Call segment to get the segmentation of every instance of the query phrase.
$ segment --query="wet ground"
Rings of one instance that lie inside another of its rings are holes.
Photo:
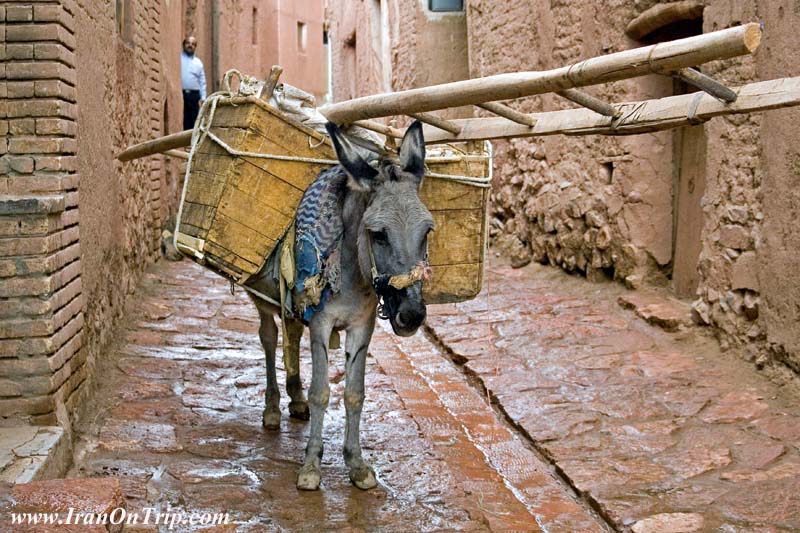
[[[341,452],[343,429],[343,351],[337,350],[331,358],[332,396],[326,419],[322,491],[311,493],[295,490],[295,476],[302,460],[308,424],[284,418],[279,433],[262,429],[264,369],[255,309],[241,290],[232,296],[225,281],[187,261],[157,264],[147,275],[129,309],[127,324],[99,369],[103,379],[91,406],[92,417],[81,422],[72,477],[119,476],[129,511],[149,507],[230,513],[232,531],[442,531],[451,530],[640,531],[790,531],[800,529],[800,411],[796,395],[771,384],[695,328],[671,334],[650,326],[615,302],[624,289],[614,284],[593,284],[538,265],[514,271],[497,260],[487,272],[486,291],[474,302],[429,308],[428,332],[402,340],[378,328],[368,357],[367,392],[361,432],[365,455],[378,472],[380,486],[366,493],[350,485]],[[308,345],[303,341],[303,377],[309,376]]]
[[[261,428],[265,374],[255,309],[241,290],[231,295],[227,282],[189,262],[157,264],[148,274],[128,312],[129,324],[99,370],[103,380],[91,406],[92,418],[81,422],[75,462],[69,477],[119,476],[129,512],[149,508],[195,512],[227,512],[237,531],[364,531],[522,530],[603,531],[607,527],[583,506],[522,438],[508,428],[441,350],[423,336],[401,340],[379,328],[371,346],[367,372],[367,393],[361,431],[365,457],[377,470],[380,486],[365,493],[350,484],[342,456],[343,419],[343,351],[336,350],[331,359],[332,396],[325,423],[322,491],[310,493],[295,489],[296,470],[301,466],[308,424],[284,417],[279,433]],[[303,339],[303,376],[310,376],[307,338]]]

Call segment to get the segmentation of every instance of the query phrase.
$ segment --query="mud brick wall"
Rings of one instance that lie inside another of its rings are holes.
[[[637,285],[644,279],[663,281],[664,270],[671,260],[671,204],[672,170],[669,157],[672,150],[670,133],[655,133],[641,136],[613,138],[607,137],[521,139],[495,142],[495,184],[493,196],[492,236],[521,264],[533,259],[592,277],[608,276]],[[468,2],[471,76],[475,77],[522,70],[548,70],[589,58],[639,46],[623,34],[626,24],[637,14],[634,1],[605,2],[602,9],[591,8],[584,2],[571,0],[525,3],[501,3],[477,0]],[[609,102],[655,98],[670,94],[671,81],[650,75],[637,81],[624,81],[586,89],[590,94]],[[571,103],[552,94],[518,100],[514,105],[524,112],[551,111],[576,107]]]
[[[779,361],[800,372],[800,276],[795,265],[800,235],[796,228],[800,173],[798,109],[716,119],[695,128],[620,138],[587,137],[574,139],[562,137],[496,142],[492,236],[521,264],[533,259],[591,277],[609,276],[635,287],[648,283],[671,285],[678,294],[695,300],[696,320],[712,326],[724,345],[746,345],[749,356],[761,365]],[[633,0],[588,3],[572,0],[524,3],[501,3],[484,0],[468,1],[470,68],[472,77],[525,69],[542,70],[641,45],[623,35],[628,21],[658,2]],[[706,64],[701,70],[730,85],[799,74],[800,38],[792,26],[800,14],[797,2],[712,0],[706,3],[702,28],[705,33],[752,21],[765,22],[764,40],[756,56]],[[665,78],[651,76],[586,89],[606,101],[640,100],[673,94],[674,86]],[[690,165],[699,184],[690,201],[698,203],[696,215],[677,207],[682,188],[681,165]],[[573,106],[556,96],[527,98],[515,105],[525,111],[554,110]],[[703,147],[688,163],[678,155],[687,138]],[[688,226],[696,227],[695,242],[681,240]]]
[[[114,2],[64,0],[60,2],[7,2],[0,6],[2,65],[0,128],[2,155],[0,162],[0,425],[23,423],[69,425],[71,414],[87,387],[93,366],[108,341],[127,294],[132,291],[145,264],[157,257],[161,222],[175,206],[177,168],[156,157],[123,166],[112,159],[124,146],[174,130],[180,107],[178,96],[167,96],[161,20],[170,15],[164,3],[154,0],[128,3],[124,24],[117,25],[117,7]]]
[[[703,203],[703,246],[699,262],[700,283],[694,307],[698,321],[714,326],[724,345],[745,345],[748,357],[778,373],[785,367],[800,373],[800,272],[797,267],[800,233],[797,228],[800,206],[800,109],[791,108],[746,116],[722,118],[710,122],[705,126],[708,137],[707,185]],[[730,84],[800,75],[800,37],[795,26],[800,17],[800,3],[761,1],[711,1],[704,11],[704,31],[710,31],[746,21],[757,20],[765,23],[764,37],[756,56],[712,63],[706,71]]]

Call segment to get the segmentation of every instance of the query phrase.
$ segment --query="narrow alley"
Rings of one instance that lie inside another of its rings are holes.
[[[306,424],[285,416],[279,433],[261,428],[265,376],[255,310],[242,290],[231,296],[228,283],[190,262],[158,262],[149,272],[127,312],[126,325],[99,372],[104,378],[93,401],[92,418],[80,422],[74,465],[67,477],[108,477],[119,480],[130,513],[146,508],[230,513],[230,531],[376,530],[385,531],[484,530],[605,531],[631,528],[635,531],[789,531],[800,527],[798,487],[800,430],[795,395],[772,384],[732,354],[723,354],[699,329],[683,326],[669,334],[616,304],[626,289],[610,283],[597,285],[538,265],[514,270],[495,259],[482,296],[470,303],[431,307],[427,334],[399,340],[380,327],[371,348],[362,436],[367,457],[379,474],[379,488],[365,493],[351,486],[341,455],[343,427],[343,356],[331,359],[332,398],[326,419],[323,491],[302,493],[294,486],[305,443]],[[303,341],[303,380],[309,375],[308,345]],[[726,371],[711,363],[724,357]],[[158,531],[152,526],[124,531]]]

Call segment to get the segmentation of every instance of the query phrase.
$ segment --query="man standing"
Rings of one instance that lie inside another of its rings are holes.
[[[183,51],[181,55],[181,71],[184,114],[183,124],[184,130],[192,129],[196,120],[201,103],[206,99],[206,83],[203,64],[201,60],[195,56],[197,41],[194,36],[189,36],[183,40]]]

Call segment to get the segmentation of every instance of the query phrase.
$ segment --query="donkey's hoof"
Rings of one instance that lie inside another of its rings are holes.
[[[309,420],[310,414],[308,403],[305,401],[291,401],[288,406],[289,410],[290,417],[297,419],[304,420]]]
[[[302,467],[298,473],[297,484],[297,488],[301,490],[315,491],[319,489],[321,477],[319,470],[312,465],[307,465]]]
[[[280,428],[281,415],[280,411],[269,411],[265,409],[263,413],[262,422],[263,427],[270,430],[276,430]]]
[[[360,466],[362,467],[351,468],[349,475],[351,481],[356,487],[363,490],[367,490],[375,487],[377,484],[374,471],[371,467],[367,465]]]

